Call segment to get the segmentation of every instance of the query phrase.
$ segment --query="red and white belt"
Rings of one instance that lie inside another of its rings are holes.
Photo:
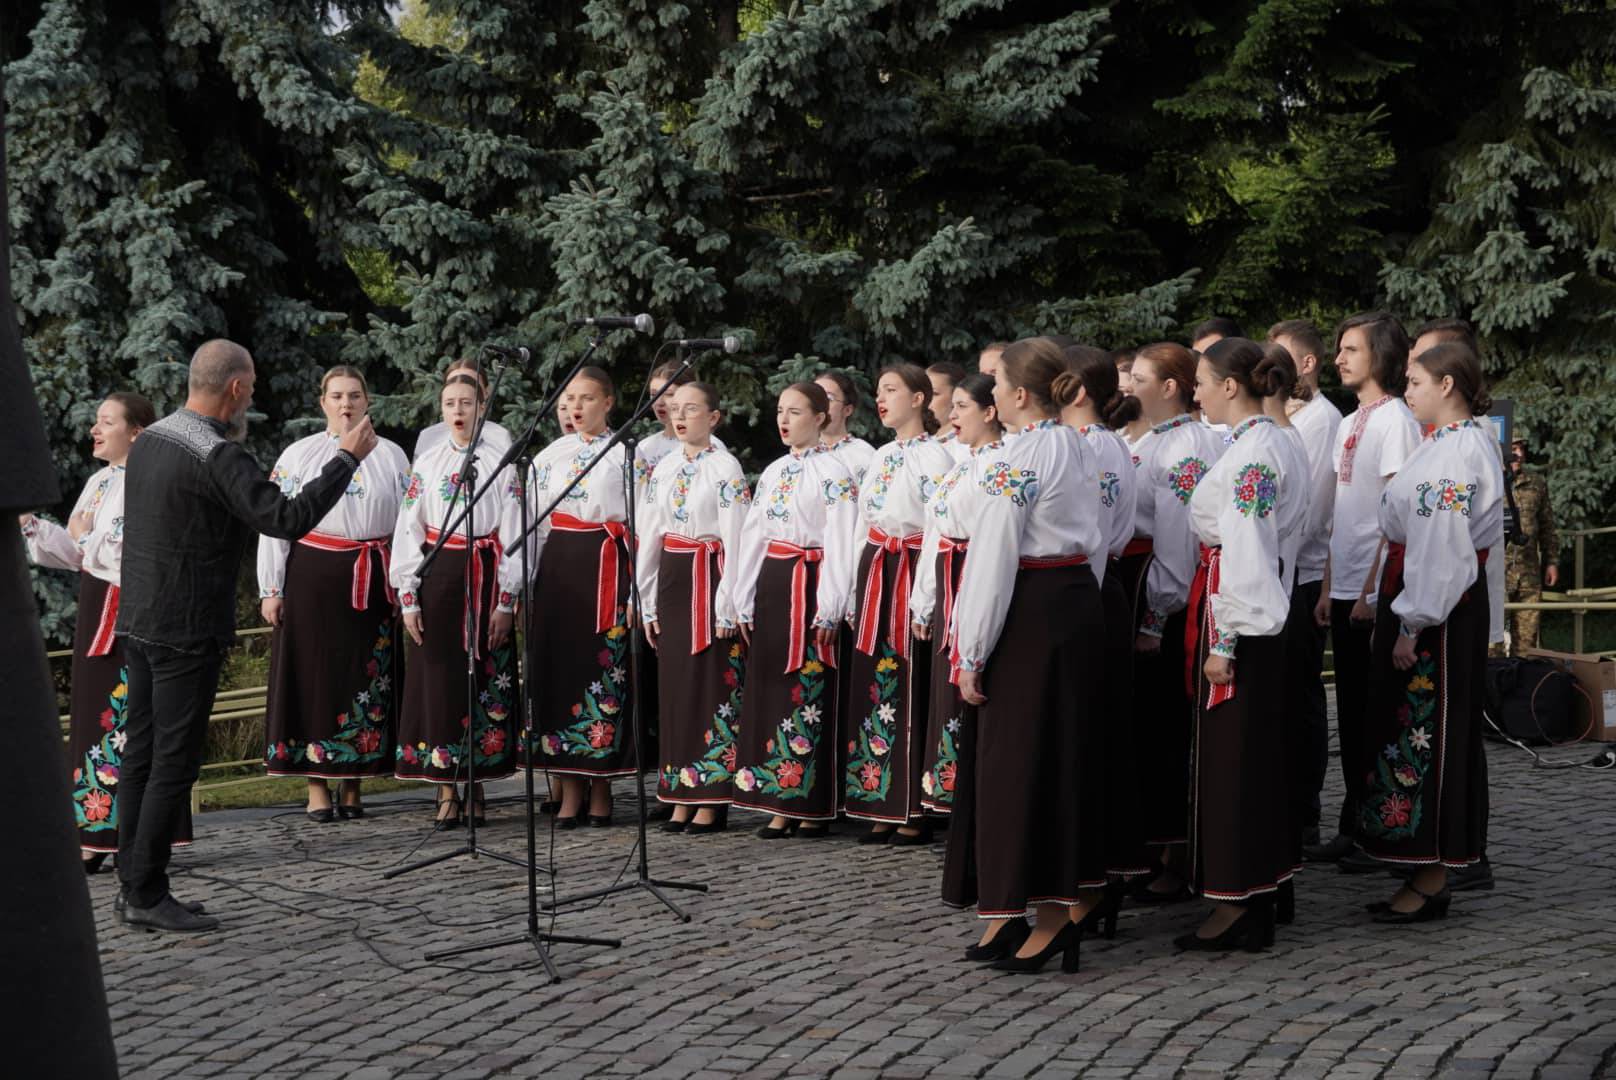
[[[794,561],[790,590],[790,634],[787,660],[784,672],[788,675],[799,670],[804,665],[807,649],[807,634],[806,623],[809,617],[807,590],[807,565],[823,561],[823,548],[801,546],[782,540],[769,540],[765,555],[772,559],[790,559]],[[835,667],[834,656],[818,656],[826,666]]]
[[[109,583],[103,601],[102,608],[95,633],[87,651],[87,656],[94,657],[109,655],[112,651],[114,644],[114,631],[120,604],[121,592],[120,586]]]
[[[899,657],[908,658],[908,610],[912,579],[912,553],[920,551],[924,534],[916,533],[898,537],[871,526],[868,533],[868,542],[882,551],[871,560],[866,579],[858,624],[858,636],[854,646],[865,655],[874,655],[880,613],[884,590],[884,555],[900,554],[900,565],[892,592],[888,639]]]
[[[1039,570],[1065,568],[1086,565],[1089,561],[1088,557],[1080,552],[1074,554],[1051,556],[1024,556],[1018,559],[1018,568],[1025,570]],[[950,683],[958,684],[960,657],[957,641],[957,633],[954,633],[950,654]]]
[[[619,594],[619,563],[621,544],[627,532],[625,522],[611,520],[600,522],[588,521],[557,511],[551,518],[552,531],[580,533],[601,532],[605,534],[600,550],[597,577],[597,609],[596,632],[603,633],[617,625]]]
[[[1213,611],[1213,599],[1219,594],[1221,559],[1221,546],[1211,547],[1201,545],[1197,569],[1192,584],[1189,599],[1189,617],[1186,621],[1185,636],[1185,682],[1187,695],[1194,701],[1197,691],[1197,669],[1200,663],[1199,650],[1203,635],[1209,646],[1216,642],[1218,633]],[[1226,685],[1208,684],[1206,707],[1211,708],[1233,699],[1236,693],[1233,680]],[[1198,616],[1197,605],[1202,605]]]
[[[356,552],[352,578],[351,603],[355,611],[367,610],[371,586],[371,556],[373,552],[380,557],[384,589],[389,603],[396,603],[396,595],[390,583],[390,538],[359,540],[312,531],[297,541],[302,545],[319,550],[338,552]]]
[[[691,620],[691,655],[699,654],[712,643],[714,623],[711,600],[709,593],[713,562],[716,558],[718,574],[723,575],[725,564],[724,545],[718,538],[700,539],[669,533],[663,537],[663,550],[671,552],[693,554]]]
[[[476,628],[481,626],[483,599],[484,572],[481,558],[479,554],[482,550],[491,550],[494,554],[494,571],[496,575],[499,564],[501,544],[494,534],[477,537],[468,545],[463,533],[451,533],[442,545],[445,549],[461,551],[470,549],[466,572],[469,577],[472,608],[472,617],[468,626],[463,623],[463,645],[472,657],[478,657],[480,653],[477,645]],[[427,527],[425,540],[428,545],[437,544],[440,534],[436,528]]]

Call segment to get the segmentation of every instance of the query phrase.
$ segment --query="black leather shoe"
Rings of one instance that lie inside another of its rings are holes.
[[[148,908],[140,908],[126,902],[123,911],[123,922],[128,926],[148,930],[187,933],[205,932],[219,928],[219,920],[212,916],[193,913],[170,895],[166,895],[158,903]]]
[[[87,875],[93,875],[99,872],[109,853],[103,852],[97,852],[92,854],[87,858],[82,859],[84,871]]]
[[[910,846],[922,846],[931,845],[933,838],[932,830],[929,825],[918,826],[918,831],[913,834],[908,834],[896,829],[890,833],[890,838],[887,842],[889,846],[901,847]]]
[[[1024,918],[1015,918],[1006,922],[993,937],[983,944],[969,946],[965,951],[965,960],[973,962],[994,962],[1006,956],[1013,956],[1022,946],[1030,935],[1031,928]]]
[[[1386,869],[1386,863],[1357,849],[1335,862],[1340,873],[1349,874],[1358,874],[1379,873]]]
[[[589,826],[597,828],[605,828],[612,826],[612,818],[609,814],[603,815],[588,814],[587,819]]]
[[[803,822],[797,822],[793,828],[794,835],[799,839],[808,840],[824,839],[832,834],[828,822],[821,822],[813,825]]]
[[[1058,953],[1062,955],[1061,969],[1063,973],[1074,973],[1079,970],[1082,929],[1078,924],[1066,922],[1042,951],[1028,957],[1018,957],[1014,951],[992,963],[992,969],[1020,973],[1036,973],[1042,970],[1050,958]]]
[[[1273,941],[1274,909],[1271,896],[1247,901],[1245,910],[1221,933],[1214,937],[1204,937],[1194,932],[1175,938],[1175,945],[1182,951],[1230,951],[1243,947],[1246,951],[1257,952],[1266,948]]]
[[[684,832],[690,824],[688,820],[681,821],[670,818],[662,822],[660,826],[661,831],[666,833],[675,834]]]
[[[124,921],[125,910],[127,903],[126,893],[120,891],[114,900],[114,910],[116,918],[120,923]],[[181,907],[192,914],[203,914],[206,906],[201,902],[177,901]]]
[[[719,817],[708,823],[696,823],[692,821],[685,830],[687,835],[701,835],[727,831],[727,822],[723,817]]]
[[[1388,902],[1378,909],[1372,911],[1372,921],[1382,924],[1410,924],[1444,919],[1448,914],[1452,895],[1447,887],[1434,894],[1426,894],[1409,883],[1404,887],[1422,897],[1422,905],[1412,911],[1404,912],[1394,910]]]
[[[780,828],[775,828],[770,825],[765,825],[756,831],[755,835],[760,839],[767,840],[777,840],[787,838],[793,834],[793,823]]]
[[[1324,844],[1303,844],[1302,854],[1305,861],[1322,862],[1335,862],[1357,849],[1353,839],[1339,834]]]
[[[320,809],[312,809],[306,810],[306,815],[310,821],[320,824],[331,823],[335,817],[335,812],[332,807],[328,806]]]
[[[880,830],[872,827],[868,832],[858,838],[857,844],[864,845],[886,844],[897,831],[891,828]]]

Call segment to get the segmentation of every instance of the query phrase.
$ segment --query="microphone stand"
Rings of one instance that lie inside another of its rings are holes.
[[[684,923],[692,918],[663,892],[664,888],[708,892],[708,884],[653,879],[650,875],[647,846],[647,804],[644,788],[643,752],[644,734],[641,708],[640,677],[643,659],[639,634],[630,634],[630,674],[633,688],[630,704],[631,725],[634,737],[634,757],[638,844],[638,865],[635,879],[577,895],[564,900],[556,899],[542,905],[545,911],[555,913],[561,906],[638,890],[648,892]],[[518,542],[526,543],[527,534],[554,511],[579,482],[608,456],[613,446],[624,444],[623,478],[626,509],[626,544],[632,560],[636,551],[635,504],[633,478],[634,454],[638,440],[632,433],[635,424],[649,414],[658,400],[678,383],[678,379],[691,367],[689,356],[682,359],[680,368],[657,393],[643,402],[578,476],[573,478],[524,532]],[[643,610],[638,589],[638,574],[630,570],[630,609],[637,613]]]

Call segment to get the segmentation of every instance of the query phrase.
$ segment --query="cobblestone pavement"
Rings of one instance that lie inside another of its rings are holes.
[[[1490,746],[1496,891],[1459,894],[1448,921],[1416,927],[1374,927],[1361,904],[1390,894],[1391,879],[1310,868],[1298,880],[1298,919],[1266,954],[1175,956],[1170,939],[1198,922],[1200,903],[1124,912],[1117,939],[1086,941],[1079,975],[1003,976],[959,959],[977,924],[936,901],[941,851],[754,839],[755,817],[736,813],[730,832],[698,837],[650,835],[655,877],[711,881],[711,893],[675,893],[694,918],[685,925],[641,892],[562,912],[555,932],[621,936],[622,948],[555,946],[564,981],[553,987],[524,945],[434,965],[424,953],[521,930],[525,872],[495,861],[461,859],[385,882],[381,871],[458,841],[429,831],[427,795],[377,799],[363,821],[313,826],[298,811],[221,813],[200,819],[196,847],[177,856],[176,892],[223,917],[221,931],[194,938],[139,934],[113,924],[111,875],[91,879],[113,1020],[125,1076],[471,1077],[628,1075],[1169,1077],[1220,1074],[1297,1077],[1501,1076],[1577,1080],[1616,1072],[1616,773],[1532,768],[1518,750]],[[620,786],[616,828],[555,833],[553,855],[562,896],[610,883],[633,863],[628,788]],[[524,836],[516,783],[495,785],[486,844],[519,854]],[[1554,754],[1586,761],[1592,747]]]

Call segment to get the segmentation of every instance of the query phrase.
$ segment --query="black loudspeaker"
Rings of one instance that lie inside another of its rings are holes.
[[[1577,690],[1574,677],[1552,662],[1540,658],[1488,658],[1486,671],[1484,705],[1487,716],[1509,737],[1529,744],[1544,745],[1571,739],[1575,733],[1575,698]]]

